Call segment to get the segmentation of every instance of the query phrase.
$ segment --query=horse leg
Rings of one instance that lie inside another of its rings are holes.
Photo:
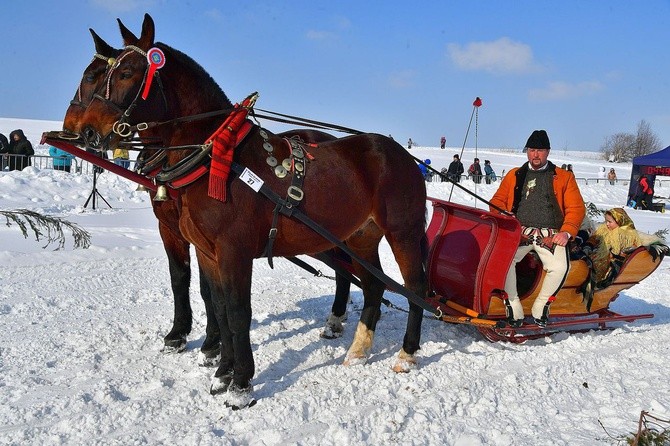
[[[210,391],[212,395],[226,392],[232,380],[234,359],[232,338],[232,334],[228,325],[228,320],[224,303],[223,291],[221,286],[216,262],[198,250],[197,254],[200,270],[201,287],[205,284],[209,298],[205,300],[208,318],[207,325],[208,334],[206,338],[205,343],[214,338],[214,332],[218,338],[218,351],[215,355],[220,357],[217,369],[212,380]],[[208,347],[216,348],[211,343]]]
[[[221,337],[219,327],[214,310],[211,295],[211,289],[209,285],[209,280],[200,268],[200,291],[205,307],[207,321],[206,324],[206,337],[201,347],[199,365],[208,367],[217,365],[221,356]]]
[[[364,296],[364,304],[352,343],[345,357],[344,364],[350,365],[365,364],[372,348],[375,328],[381,313],[380,309],[382,296],[385,288],[384,284],[358,263],[354,261],[353,265],[356,273],[360,278]],[[382,270],[378,252],[378,246],[382,236],[381,230],[371,221],[364,229],[359,231],[347,240],[347,245],[359,256],[377,268]]]
[[[182,238],[176,236],[165,224],[159,223],[159,230],[168,259],[170,278],[174,304],[174,315],[172,328],[164,338],[164,347],[163,352],[183,352],[186,347],[186,339],[192,328],[192,312],[190,304],[189,290],[191,277],[189,244]]]
[[[219,271],[219,287],[213,294],[214,309],[221,329],[222,343],[222,356],[221,363],[215,374],[212,386],[211,393],[220,393],[225,386],[224,403],[235,410],[252,406],[257,402],[252,395],[252,389],[251,380],[255,372],[255,367],[250,338],[250,330],[252,313],[251,304],[251,283],[253,259],[237,254],[236,256],[229,248],[226,253],[230,260],[222,262]],[[214,289],[214,283],[209,283]]]
[[[234,354],[233,347],[233,336],[228,325],[225,304],[217,313],[219,322],[220,334],[220,358],[219,365],[211,381],[210,394],[215,395],[227,392],[233,377]],[[218,306],[212,305],[216,308]]]
[[[425,298],[427,291],[427,277],[425,273],[425,265],[427,257],[428,247],[425,233],[421,229],[419,240],[414,240],[418,237],[395,237],[390,234],[386,235],[400,269],[406,288],[421,298]],[[407,326],[403,341],[403,346],[393,367],[395,372],[407,372],[416,367],[415,353],[420,347],[421,325],[424,311],[418,306],[410,302]]]
[[[321,337],[328,339],[334,339],[342,336],[343,332],[343,323],[347,318],[346,312],[350,294],[350,288],[351,284],[349,280],[337,272],[335,277],[336,285],[335,297],[332,305],[331,312],[327,320],[324,329],[321,334]]]

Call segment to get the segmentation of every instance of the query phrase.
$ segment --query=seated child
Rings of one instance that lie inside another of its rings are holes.
[[[614,208],[605,212],[605,222],[598,227],[585,244],[583,249],[585,253],[591,257],[595,274],[596,287],[601,288],[608,286],[616,276],[626,256],[636,248],[642,245],[641,238],[632,221],[623,208]]]

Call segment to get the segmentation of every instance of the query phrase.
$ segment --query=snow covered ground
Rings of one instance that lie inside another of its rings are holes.
[[[0,210],[25,208],[71,220],[92,233],[92,246],[86,250],[68,248],[57,251],[22,235],[16,225],[0,227],[0,444],[53,444],[347,445],[352,444],[541,445],[616,444],[612,437],[634,432],[642,409],[667,419],[670,415],[670,384],[668,380],[670,325],[670,273],[666,259],[650,278],[621,294],[612,309],[626,313],[655,313],[654,318],[623,325],[614,331],[558,335],[517,345],[487,342],[474,328],[424,320],[419,370],[398,376],[390,368],[401,343],[407,315],[383,307],[372,356],[366,366],[346,367],[340,364],[349,345],[362,304],[362,293],[354,287],[344,337],[330,341],[318,337],[333,299],[334,281],[318,278],[279,258],[271,270],[264,259],[254,264],[252,340],[257,370],[254,382],[258,405],[235,413],[207,393],[213,369],[197,366],[198,349],[204,338],[205,317],[195,273],[191,291],[195,322],[186,353],[161,354],[162,338],[171,326],[172,306],[167,264],[147,193],[135,191],[135,185],[107,172],[100,176],[97,188],[113,208],[100,203],[95,211],[82,208],[93,186],[89,176],[29,168],[21,172],[0,172]],[[599,167],[615,167],[620,179],[629,179],[631,164],[609,165],[592,154],[553,150],[549,158],[557,164],[573,163],[577,178],[596,178]],[[628,185],[579,180],[584,198],[604,210],[625,203]],[[0,119],[0,132],[6,133],[21,127],[35,144],[42,131],[60,129],[60,123]],[[498,174],[525,161],[521,152],[477,149],[480,160],[489,159]],[[649,232],[670,228],[670,214],[629,210],[639,229]],[[411,149],[414,156],[431,159],[433,167],[443,168],[460,149],[424,148]],[[388,246],[383,244],[382,263],[393,278],[400,279]],[[450,184],[428,183],[429,196],[449,198]],[[452,201],[486,208],[455,188]],[[476,192],[489,199],[497,185],[476,186]],[[389,293],[385,296],[398,306],[407,306],[403,297]],[[657,195],[669,196],[670,183],[657,185]],[[467,148],[463,156],[466,170],[476,151]],[[329,268],[308,260],[331,276]]]

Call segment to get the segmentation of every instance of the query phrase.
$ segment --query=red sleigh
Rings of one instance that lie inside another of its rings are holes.
[[[433,215],[427,231],[430,247],[428,266],[429,283],[434,296],[430,298],[430,303],[447,314],[459,317],[495,321],[506,320],[503,291],[506,275],[520,239],[520,226],[517,219],[432,198]],[[520,328],[502,327],[491,324],[474,324],[488,340],[520,342],[558,331],[580,331],[610,328],[614,322],[631,322],[637,319],[652,318],[653,314],[621,315],[608,308],[621,291],[631,287],[650,275],[660,264],[661,258],[654,258],[645,247],[640,247],[628,256],[618,275],[609,286],[595,291],[588,310],[583,290],[591,270],[585,260],[572,260],[569,275],[551,307],[550,320],[546,329],[533,324],[525,324]],[[517,266],[519,292],[526,316],[530,313],[530,309],[538,293],[544,272],[540,264],[522,261]]]

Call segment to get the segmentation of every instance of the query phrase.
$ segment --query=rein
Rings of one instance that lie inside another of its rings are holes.
[[[495,209],[501,213],[508,216],[513,216],[513,214],[507,211],[492,203],[488,200],[476,193],[471,191],[454,180],[447,175],[435,169],[418,158],[413,155],[411,155],[416,162],[422,165],[435,174],[439,175],[443,181],[451,182],[453,186],[455,186],[459,188],[470,195],[486,204]]]
[[[361,131],[338,125],[295,116],[283,114],[262,109],[252,108],[249,113],[253,118],[264,119],[282,123],[308,127],[321,130],[331,130],[355,135],[365,133]],[[133,134],[138,131],[142,131],[161,126],[196,121],[229,114],[237,109],[233,107],[223,109],[192,115],[184,116],[165,121],[154,121],[141,123],[131,126],[127,124],[127,130],[123,133]],[[179,146],[182,148],[199,148],[198,144],[193,146]],[[260,111],[268,114],[259,114],[255,111]],[[170,148],[164,148],[169,150]]]

